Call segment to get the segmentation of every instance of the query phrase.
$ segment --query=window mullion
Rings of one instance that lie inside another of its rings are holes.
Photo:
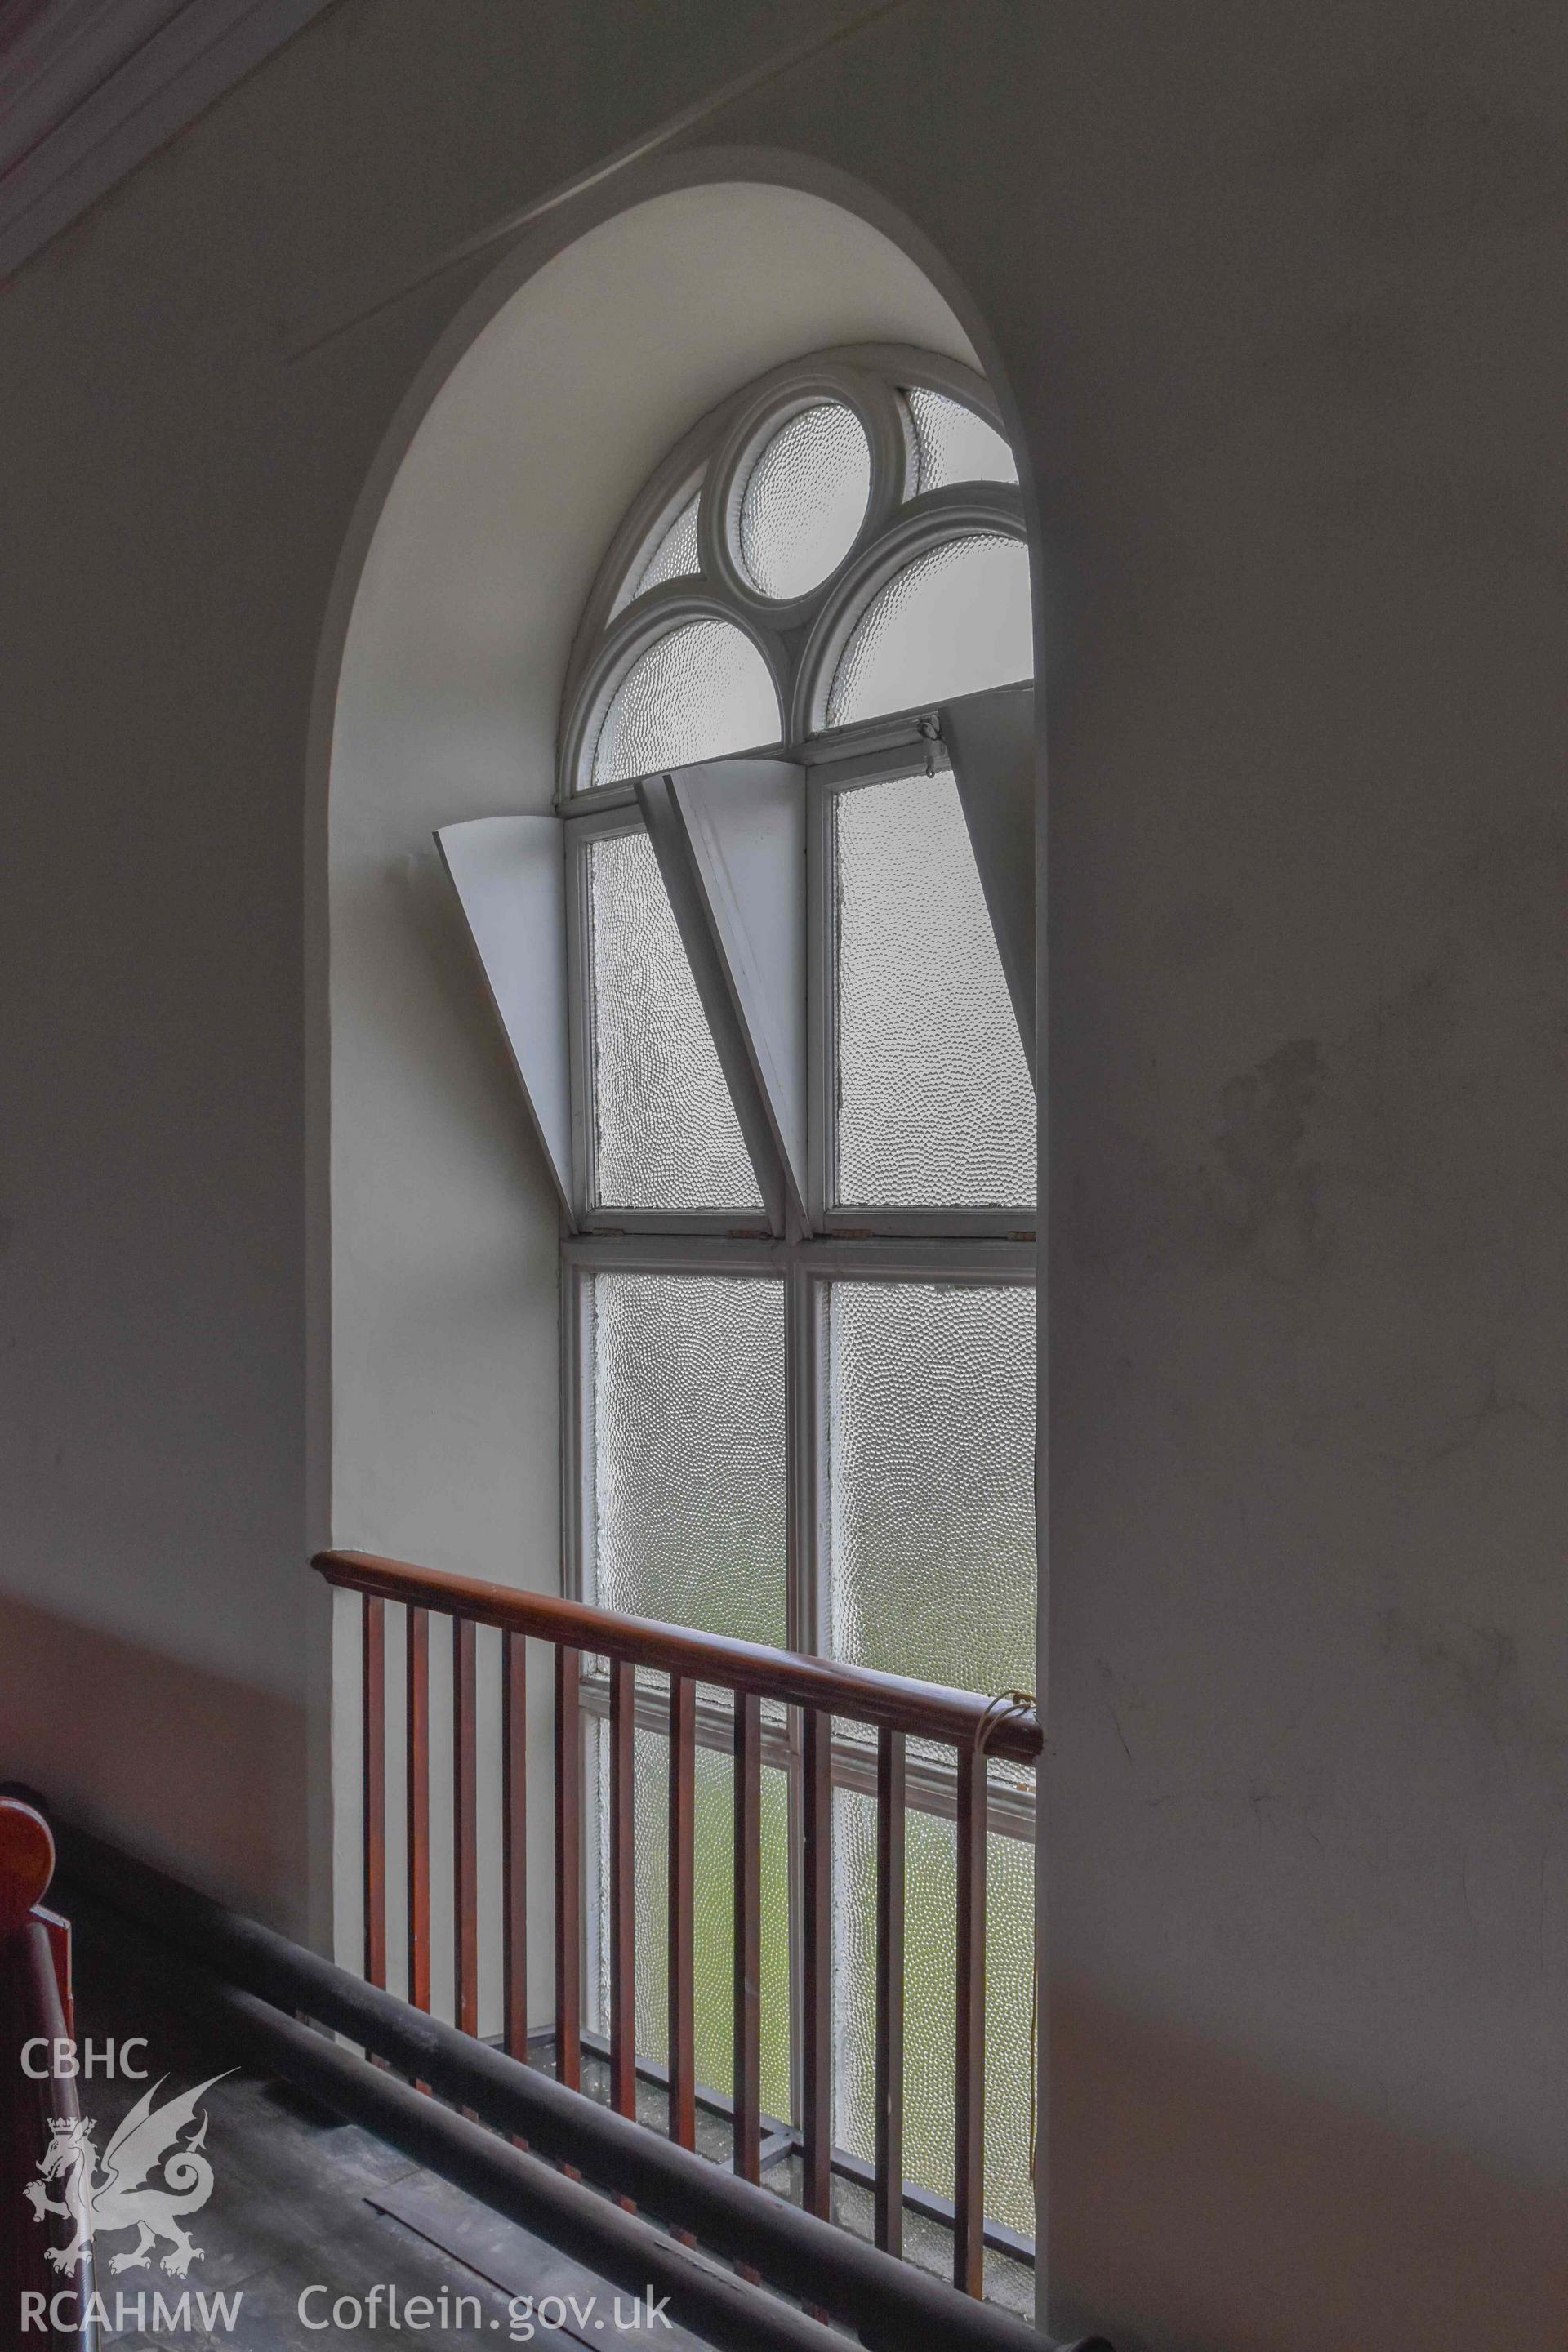
[[[787,1282],[788,1342],[788,1404],[789,1611],[791,1647],[809,1653],[828,1654],[826,1522],[826,1387],[823,1378],[822,1319],[825,1297],[822,1283],[795,1257]]]
[[[565,938],[567,973],[568,1055],[570,1077],[573,1189],[574,1221],[581,1229],[597,1195],[597,1136],[592,1063],[592,1024],[589,1000],[592,962],[591,912],[587,855],[591,831],[579,823],[565,826]]]
[[[566,1597],[591,1602],[597,1598],[593,1569],[595,1550],[593,1273],[569,1259],[563,1259],[561,1290],[563,1555]]]
[[[832,803],[819,778],[807,772],[806,949],[805,970],[808,1109],[808,1216],[811,1232],[821,1234],[831,1198],[837,1154],[837,1055],[833,1008],[837,945],[831,834]]]

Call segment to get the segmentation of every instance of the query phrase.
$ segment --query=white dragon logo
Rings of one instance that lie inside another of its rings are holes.
[[[100,2176],[91,2117],[53,2118],[51,2139],[36,2179],[23,2189],[37,2221],[53,2212],[72,2221],[76,2234],[68,2247],[45,2249],[47,2261],[61,2273],[84,2263],[91,2240],[134,2227],[140,2234],[135,2247],[112,2258],[108,2268],[114,2273],[146,2263],[159,2240],[171,2246],[160,2267],[166,2273],[184,2277],[192,2261],[204,2258],[181,2224],[181,2217],[195,2212],[209,2200],[215,2181],[211,2165],[202,2152],[208,2123],[204,2112],[194,2137],[178,2146],[178,2135],[195,2119],[202,2095],[224,2076],[216,2076],[153,2110],[153,2102],[165,2077],[153,2084],[119,2125],[103,2154]],[[58,2178],[64,2183],[61,2199],[50,2199],[44,2184]],[[148,2179],[162,2166],[162,2180]]]

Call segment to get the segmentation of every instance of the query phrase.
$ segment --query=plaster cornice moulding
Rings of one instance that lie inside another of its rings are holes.
[[[321,12],[332,0],[47,0],[40,9],[15,0],[0,8],[0,281],[10,278],[58,234]]]

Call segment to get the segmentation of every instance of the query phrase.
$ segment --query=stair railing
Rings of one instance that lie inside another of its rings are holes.
[[[722,1689],[734,1761],[733,2169],[759,2185],[764,2158],[761,2087],[762,1780],[765,1737],[777,1748],[779,1708],[798,1795],[800,1911],[792,1924],[800,2041],[798,2139],[805,2210],[832,2219],[834,1719],[874,1736],[877,1824],[873,2231],[878,2248],[899,2254],[905,2199],[903,2102],[905,1802],[911,1739],[952,1749],[956,1836],[953,2284],[973,2296],[983,2293],[984,2246],[985,1955],[988,1759],[1033,1763],[1043,1744],[1034,1708],[700,1631],[613,1614],[581,1603],[352,1552],[325,1551],[312,1563],[331,1584],[361,1596],[364,1975],[384,1987],[390,1934],[387,1864],[387,1609],[405,1611],[403,1703],[406,1836],[405,1938],[409,2000],[430,2009],[431,1617],[451,1620],[453,1980],[457,2025],[479,2032],[479,1723],[476,1627],[501,1633],[500,1748],[503,2047],[520,2061],[529,2058],[527,1643],[552,1650],[553,2042],[557,2079],[580,2089],[584,2035],[583,1717],[603,1685],[584,1676],[586,1660],[607,1665],[608,2067],[611,2105],[635,2120],[637,2082],[634,1832],[637,1731],[657,1702],[637,1681],[639,1668],[668,1675],[668,2136],[685,2149],[695,2147],[694,1820],[700,1694]]]

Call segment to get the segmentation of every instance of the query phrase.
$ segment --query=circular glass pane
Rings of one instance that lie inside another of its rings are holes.
[[[702,618],[679,626],[646,650],[630,667],[610,703],[600,730],[593,762],[593,782],[601,785],[777,741],[781,730],[777,696],[767,663],[749,636],[730,623]]]
[[[1031,677],[1033,671],[1031,603],[1026,548],[1022,541],[998,533],[978,533],[947,541],[913,559],[876,594],[848,637],[829,692],[826,723],[830,727]]]
[[[864,429],[853,412],[842,404],[826,403],[798,412],[765,444],[746,481],[739,514],[741,553],[747,574],[762,595],[783,601],[807,593],[833,572],[852,546],[864,519],[870,485],[870,453]]]

